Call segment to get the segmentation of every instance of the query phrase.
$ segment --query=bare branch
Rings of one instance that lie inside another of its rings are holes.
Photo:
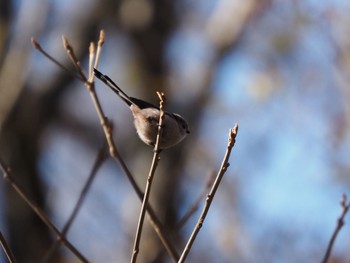
[[[56,65],[70,74],[75,78],[80,79],[78,80],[83,81],[83,79],[78,75],[74,72],[66,67],[56,59],[54,58],[42,48],[40,44],[36,41],[34,37],[32,37],[31,40],[33,47],[36,49],[48,59]]]
[[[186,245],[178,262],[181,263],[185,262],[189,252],[203,224],[215,194],[217,190],[223,176],[227,170],[229,166],[229,158],[233,147],[235,143],[238,130],[238,126],[239,125],[235,124],[234,128],[230,130],[229,138],[227,148],[222,164],[209,193],[207,196],[205,205],[197,223]]]
[[[102,45],[104,44],[105,38],[105,34],[103,30],[100,31],[100,32],[98,44],[97,45],[96,58],[94,66],[94,68],[97,68],[102,49]]]
[[[95,46],[94,42],[90,42],[89,51],[89,82],[92,82],[93,80],[94,75],[93,70],[94,66],[93,64],[95,60],[95,56],[96,52],[95,50]]]
[[[93,82],[94,73],[93,69],[98,67],[100,57],[105,38],[105,34],[103,30],[100,31],[99,39],[97,45],[97,50],[95,50],[95,44],[92,42],[91,41],[89,52],[89,82]]]
[[[21,197],[31,208],[48,227],[56,234],[56,238],[61,242],[82,262],[88,262],[84,256],[71,244],[50,220],[46,215],[31,199],[15,181],[13,177],[12,176],[11,170],[7,167],[1,159],[0,160],[0,164],[4,179],[9,182],[9,183],[14,189]]]
[[[10,263],[15,263],[17,262],[14,256],[14,255],[11,250],[4,237],[1,232],[0,230],[0,242],[2,247],[9,262]]]
[[[75,54],[74,50],[70,44],[69,45],[68,39],[64,36],[62,36],[63,45],[68,55],[76,69],[78,73],[81,77],[84,82],[88,82],[86,81],[88,80],[85,73],[84,72],[83,68],[82,68],[80,63]]]
[[[329,259],[333,246],[339,232],[344,225],[345,224],[344,219],[350,207],[350,200],[348,203],[346,194],[343,194],[341,199],[340,201],[340,205],[342,209],[341,213],[337,221],[337,224],[335,229],[329,242],[324,258],[322,261],[322,263],[327,263]]]
[[[159,148],[160,141],[162,133],[164,116],[165,116],[164,109],[165,100],[164,93],[156,92],[160,100],[160,114],[159,118],[158,131],[155,145],[153,158],[146,185],[145,192],[143,199],[137,228],[134,245],[131,261],[132,263],[136,263],[138,253],[139,251],[139,247],[142,231],[146,209],[147,208],[154,175],[160,159],[159,155],[161,150]]]

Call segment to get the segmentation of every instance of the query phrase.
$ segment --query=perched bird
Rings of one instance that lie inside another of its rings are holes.
[[[106,75],[102,74],[98,69],[94,69],[95,76],[103,82],[115,92],[129,107],[133,115],[136,130],[141,140],[145,143],[151,146],[154,146],[156,142],[156,138],[158,131],[158,125],[160,114],[159,108],[148,102],[136,98],[130,97],[116,84]],[[165,112],[163,123],[162,132],[159,145],[159,149],[165,149],[174,146],[184,139],[190,132],[186,120],[176,113]]]

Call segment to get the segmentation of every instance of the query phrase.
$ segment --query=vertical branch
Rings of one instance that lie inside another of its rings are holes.
[[[329,242],[325,255],[322,261],[322,263],[327,263],[329,258],[335,241],[339,232],[344,225],[345,224],[344,219],[344,218],[348,211],[350,207],[350,200],[348,203],[346,194],[343,194],[341,199],[340,202],[340,203],[342,210],[341,214],[338,219],[336,227]]]
[[[208,212],[213,199],[216,192],[223,176],[227,170],[229,166],[229,158],[233,147],[235,143],[238,130],[238,126],[239,125],[235,124],[234,128],[230,130],[229,138],[226,152],[222,163],[219,171],[216,177],[212,187],[208,195],[207,196],[205,205],[197,223],[186,245],[178,262],[181,263],[185,262],[189,252],[202,226]]]
[[[71,244],[50,220],[46,215],[31,199],[15,181],[13,177],[12,176],[11,170],[6,166],[5,165],[1,159],[0,160],[0,166],[3,173],[3,176],[5,180],[9,182],[9,183],[14,189],[21,197],[31,208],[47,226],[50,229],[56,234],[56,238],[61,242],[82,262],[88,262],[82,254]]]
[[[88,72],[89,80],[87,81],[92,82],[93,80],[94,75],[93,70],[94,66],[93,64],[95,60],[95,46],[94,42],[90,42],[89,49],[89,61]]]
[[[97,68],[102,49],[105,39],[105,34],[103,30],[100,31],[99,39],[97,45],[97,50],[95,50],[95,45],[92,41],[90,44],[89,51],[89,75],[88,82],[93,82],[94,74],[93,69],[96,68]]]
[[[97,68],[102,49],[102,45],[104,44],[105,38],[105,34],[103,30],[102,31],[101,29],[100,34],[97,47],[96,53],[96,57],[94,65],[94,68]],[[93,73],[93,69],[91,69],[92,71]]]
[[[17,262],[14,256],[14,255],[11,250],[4,237],[1,232],[0,230],[0,242],[2,247],[9,262],[10,263],[15,263]]]
[[[136,262],[138,253],[139,251],[139,247],[142,231],[144,220],[146,210],[150,194],[152,183],[157,166],[160,159],[159,155],[161,150],[159,148],[160,141],[162,132],[164,116],[164,94],[157,92],[157,94],[160,100],[160,114],[159,119],[158,130],[155,147],[154,148],[154,153],[152,162],[151,166],[147,180],[146,186],[140,213],[135,239],[133,251],[131,259],[131,262],[134,263]]]

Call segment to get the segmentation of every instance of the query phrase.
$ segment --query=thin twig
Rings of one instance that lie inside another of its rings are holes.
[[[229,166],[229,158],[233,147],[235,143],[238,130],[238,126],[239,125],[235,124],[234,128],[230,129],[229,138],[227,148],[222,164],[209,193],[207,196],[205,205],[197,223],[186,245],[178,262],[181,263],[185,262],[189,252],[195,240],[195,239],[201,228],[208,212],[213,199],[216,192],[223,176],[227,170]]]
[[[72,212],[70,216],[64,226],[61,232],[63,234],[62,235],[66,236],[81,207],[85,199],[94,179],[95,178],[98,171],[101,166],[106,159],[106,145],[103,145],[103,146],[99,151],[97,155],[94,163],[88,178],[81,192]],[[59,240],[56,240],[52,246],[50,248],[44,257],[44,258],[41,263],[49,262],[57,248],[58,248],[60,244]]]
[[[95,54],[96,54],[95,50],[95,46],[94,42],[90,42],[89,51],[89,66],[88,70],[89,69],[88,73],[89,75],[89,80],[87,81],[92,82],[93,80],[94,75],[93,70],[94,66],[93,64],[95,60]]]
[[[103,30],[101,30],[100,33],[98,42],[97,46],[95,62],[94,64],[94,68],[97,68],[98,66],[100,56],[102,51],[102,47],[104,43],[105,39],[105,34]],[[92,78],[88,80],[91,82],[93,81],[94,74],[93,67],[91,70],[91,75],[89,76]]]
[[[36,49],[48,59],[56,65],[70,74],[74,77],[80,80],[80,81],[84,81],[83,80],[80,75],[77,75],[76,72],[74,72],[66,67],[56,59],[53,57],[42,48],[40,44],[36,41],[34,37],[31,38],[32,46]]]
[[[144,195],[138,222],[133,251],[131,258],[131,262],[134,263],[136,262],[139,250],[139,247],[142,231],[146,210],[148,203],[149,198],[152,185],[153,178],[160,159],[159,155],[161,150],[160,151],[159,145],[162,133],[164,116],[165,116],[164,111],[164,105],[165,101],[164,94],[157,92],[157,94],[160,100],[160,114],[159,118],[158,131],[155,145],[153,158],[147,181]]]
[[[329,259],[333,246],[339,232],[344,225],[345,224],[344,219],[350,207],[350,201],[348,202],[346,194],[343,194],[341,199],[340,201],[340,205],[342,209],[341,213],[337,221],[337,224],[335,229],[329,242],[324,258],[322,261],[322,263],[327,263]]]
[[[179,231],[186,223],[191,217],[199,208],[199,206],[201,202],[205,197],[210,189],[210,188],[214,181],[215,177],[215,173],[213,172],[212,172],[209,177],[202,192],[199,194],[197,198],[192,204],[187,211],[179,221],[176,227],[177,231]]]
[[[0,164],[4,179],[9,182],[9,183],[21,197],[31,208],[48,227],[56,234],[56,238],[61,242],[82,262],[88,262],[86,258],[71,244],[50,220],[46,215],[31,199],[15,181],[12,175],[11,171],[4,163],[0,158]]]
[[[114,142],[113,133],[113,125],[104,114],[98,98],[95,92],[95,87],[93,81],[84,81],[80,76],[75,74],[77,78],[84,83],[88,90],[92,100],[106,138],[109,148],[110,155],[114,160],[114,161],[120,165],[124,173],[127,177],[138,197],[142,202],[144,194],[143,193],[137,184],[133,176],[118,151],[116,146]],[[168,253],[175,263],[179,259],[179,255],[167,236],[165,232],[161,222],[156,215],[152,207],[148,203],[147,207],[147,211],[150,217],[150,222],[158,236]],[[98,65],[98,61],[105,36],[103,30],[101,30],[99,39],[97,47],[96,55],[91,57],[95,58],[94,65]],[[36,45],[40,47],[36,49],[49,59],[62,68],[70,72],[69,70],[52,60],[51,57],[46,55],[47,54],[36,41],[35,40]],[[69,53],[67,52],[68,56],[72,51],[74,54],[74,50],[71,48]],[[90,48],[90,52],[93,52],[95,50]],[[70,58],[72,62],[75,59]]]
[[[10,263],[15,263],[17,262],[14,256],[14,255],[6,241],[6,240],[2,234],[0,230],[0,242],[4,252],[5,252],[5,254],[9,262]]]
[[[77,57],[76,56],[72,47],[68,41],[68,39],[64,36],[62,36],[63,45],[68,55],[76,69],[78,73],[81,77],[84,82],[87,82],[88,78],[87,78],[85,73]]]

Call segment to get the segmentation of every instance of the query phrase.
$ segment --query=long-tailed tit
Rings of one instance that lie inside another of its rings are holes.
[[[95,76],[103,82],[115,92],[129,107],[133,115],[136,130],[141,140],[148,145],[154,146],[156,141],[160,111],[159,108],[152,104],[136,98],[130,97],[116,84],[106,75],[104,75],[96,69],[94,69]],[[160,140],[159,148],[162,149],[168,148],[175,145],[181,141],[190,133],[187,122],[178,114],[165,112],[164,120],[163,121],[162,134]]]

